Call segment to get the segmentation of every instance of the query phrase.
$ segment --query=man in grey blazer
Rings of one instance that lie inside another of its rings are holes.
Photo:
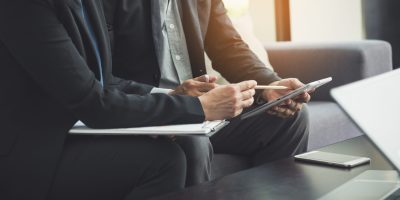
[[[218,87],[214,82],[216,78],[206,79],[204,52],[209,56],[215,69],[219,72],[229,81],[233,83],[252,79],[263,85],[280,85],[295,89],[304,85],[298,79],[282,79],[275,73],[267,68],[247,46],[233,27],[227,15],[222,0],[103,0],[107,23],[113,46],[113,74],[123,78],[155,86],[159,92],[174,93],[196,96],[200,96],[209,90]],[[246,156],[253,166],[305,151],[307,146],[308,132],[308,117],[306,109],[302,109],[304,103],[309,102],[310,96],[306,93],[299,97],[286,102],[282,105],[276,107],[263,115],[247,120],[232,119],[229,125],[211,138],[211,145],[209,139],[189,138],[183,138],[178,141],[186,153],[188,164],[187,186],[210,180],[210,163],[212,152]],[[256,98],[259,103],[272,100],[289,91],[264,90],[257,93]]]

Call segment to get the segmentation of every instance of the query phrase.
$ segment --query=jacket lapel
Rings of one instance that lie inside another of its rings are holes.
[[[85,0],[85,8],[87,9],[87,13],[92,26],[93,27],[102,62],[103,72],[105,84],[107,84],[108,76],[111,72],[111,56],[109,40],[105,21],[100,2],[97,2],[97,0]],[[78,27],[80,36],[79,45],[83,49],[79,49],[87,62],[92,71],[96,73],[96,77],[99,77],[99,72],[96,58],[94,57],[95,53],[94,54],[95,50],[93,46],[90,42],[88,28],[83,18],[81,9],[80,0],[70,0],[68,5],[75,19],[76,24]]]
[[[109,81],[109,79],[108,75],[112,74],[112,68],[109,66],[112,66],[111,57],[111,46],[104,14],[102,6],[101,1],[97,0],[85,0],[87,4],[86,8],[88,12],[89,17],[95,33],[99,49],[102,62],[103,72],[105,82],[105,86],[108,79]]]
[[[206,73],[205,68],[204,47],[204,43],[203,39],[204,37],[201,28],[199,19],[198,6],[198,0],[181,0],[183,19],[182,17],[183,26],[187,43],[188,50],[191,62],[192,67],[193,77],[201,76]]]
[[[162,0],[151,0],[151,14],[152,32],[154,44],[155,45],[156,55],[158,62],[158,63],[160,67],[162,63],[159,63],[160,56],[161,50],[161,43],[160,38],[162,38],[162,25],[160,13],[160,6],[159,1],[164,1]]]

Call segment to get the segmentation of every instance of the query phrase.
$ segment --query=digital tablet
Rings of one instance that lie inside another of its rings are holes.
[[[241,120],[246,119],[264,112],[269,109],[280,104],[286,100],[295,98],[296,97],[305,92],[311,91],[331,81],[332,81],[332,77],[328,77],[320,80],[309,83],[305,85],[304,86],[292,91],[287,94],[280,97],[274,100],[261,105],[248,112],[241,115]]]

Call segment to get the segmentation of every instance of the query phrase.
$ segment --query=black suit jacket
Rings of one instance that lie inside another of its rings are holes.
[[[259,84],[267,84],[280,79],[277,75],[266,67],[249,48],[243,41],[238,33],[233,27],[231,22],[226,13],[226,10],[221,0],[181,0],[182,14],[182,22],[186,38],[192,71],[194,77],[206,74],[204,52],[209,56],[215,69],[231,82],[238,82],[251,79],[257,80]],[[113,55],[114,63],[113,73],[124,78],[154,85],[158,85],[160,76],[159,66],[156,57],[158,53],[157,34],[161,34],[161,23],[159,19],[160,11],[157,6],[159,0],[103,0],[106,17],[111,37],[113,41],[114,47]]]
[[[97,128],[130,127],[134,126],[178,123],[201,122],[204,118],[199,99],[191,97],[159,95],[149,95],[150,86],[114,78],[111,74],[111,53],[108,35],[101,5],[98,0],[84,0],[100,47],[105,77],[105,85],[103,89],[95,77],[99,74],[94,53],[88,39],[88,31],[81,18],[78,0],[0,0],[0,143],[0,199],[44,199],[50,187],[63,148],[63,144],[68,131],[78,119],[92,127]],[[138,95],[130,95],[126,93],[135,93]]]

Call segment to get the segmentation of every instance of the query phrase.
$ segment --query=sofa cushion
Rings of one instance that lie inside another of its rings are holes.
[[[306,83],[326,77],[333,77],[333,81],[318,90],[313,96],[313,100],[324,101],[333,101],[329,93],[330,89],[339,86],[389,71],[392,69],[391,50],[391,46],[387,42],[379,41],[357,41],[353,42],[331,43],[305,43],[285,42],[270,44],[266,47],[268,52],[269,58],[272,65],[279,76],[284,78],[293,77],[299,78],[302,82]]]
[[[362,133],[343,111],[340,108],[336,103],[325,101],[319,101],[315,102],[309,102],[310,124],[310,133],[308,149],[310,150],[315,149],[348,139],[362,135]]]

